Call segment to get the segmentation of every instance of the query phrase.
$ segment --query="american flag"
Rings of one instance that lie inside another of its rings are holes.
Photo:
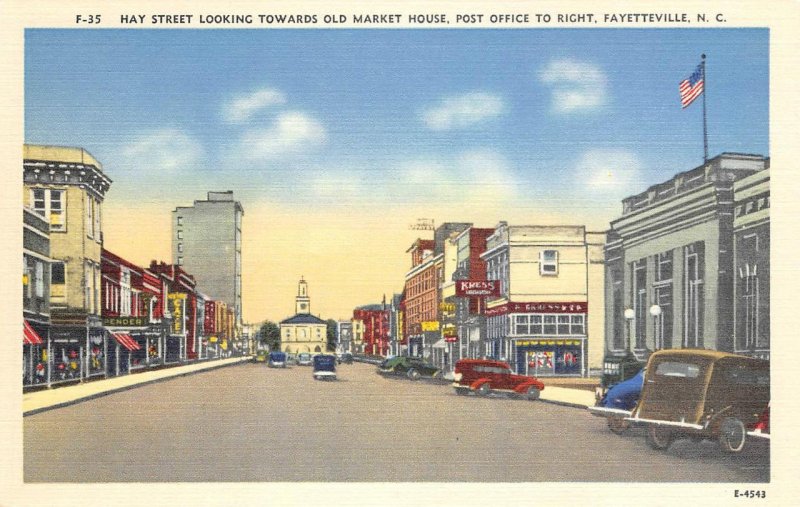
[[[699,96],[703,93],[704,87],[704,71],[703,66],[701,63],[692,74],[686,79],[680,82],[679,87],[682,108],[686,108]]]

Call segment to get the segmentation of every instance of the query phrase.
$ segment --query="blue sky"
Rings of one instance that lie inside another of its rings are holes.
[[[407,228],[419,217],[494,227],[501,219],[513,224],[570,224],[602,232],[621,211],[620,199],[703,163],[701,101],[681,111],[678,86],[707,53],[710,156],[726,151],[768,154],[769,32],[765,29],[648,30],[572,29],[528,30],[403,30],[27,30],[25,58],[25,140],[31,143],[82,146],[96,156],[114,181],[103,206],[105,247],[138,264],[170,259],[170,210],[205,197],[207,190],[232,190],[244,206],[243,285],[245,319],[252,321],[290,316],[298,278],[309,280],[313,312],[323,317],[346,318],[357,305],[379,302],[384,294],[400,292],[410,260],[405,252],[417,237],[431,234]]]
[[[709,146],[711,157],[723,151],[768,154],[768,31],[764,29],[685,29],[427,30],[318,30],[30,30],[26,32],[25,136],[27,142],[84,146],[103,162],[116,183],[119,199],[136,199],[141,186],[134,174],[173,188],[191,194],[197,174],[203,174],[203,188],[213,183],[234,189],[247,198],[281,200],[289,204],[333,200],[331,188],[345,189],[357,204],[373,205],[375,187],[401,204],[443,195],[454,201],[464,194],[479,198],[487,187],[511,199],[514,187],[545,201],[570,196],[587,181],[598,183],[589,198],[614,200],[702,163],[701,101],[682,111],[679,105],[677,83],[692,72],[704,52],[708,55]],[[406,191],[427,181],[429,191]],[[602,174],[614,181],[604,193]]]

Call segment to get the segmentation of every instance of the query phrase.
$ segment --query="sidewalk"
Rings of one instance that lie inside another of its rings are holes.
[[[70,405],[116,392],[123,391],[137,386],[151,383],[166,379],[237,364],[251,360],[249,356],[216,360],[212,360],[181,366],[172,367],[104,379],[73,385],[32,392],[24,393],[22,403],[24,417],[44,411]]]

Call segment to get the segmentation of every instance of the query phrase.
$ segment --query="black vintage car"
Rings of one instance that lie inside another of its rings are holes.
[[[412,380],[418,380],[421,378],[439,378],[442,371],[435,366],[419,358],[404,356],[396,356],[385,360],[380,364],[377,370],[379,374],[386,375],[404,376]]]

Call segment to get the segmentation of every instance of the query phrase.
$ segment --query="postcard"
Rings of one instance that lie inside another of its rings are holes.
[[[2,11],[4,155],[3,266],[5,339],[3,505],[188,504],[476,505],[661,504],[680,502],[790,505],[798,493],[791,333],[796,178],[790,172],[796,143],[797,3],[782,1],[767,9],[755,2],[558,2],[427,3],[259,2],[29,4],[12,0]]]

